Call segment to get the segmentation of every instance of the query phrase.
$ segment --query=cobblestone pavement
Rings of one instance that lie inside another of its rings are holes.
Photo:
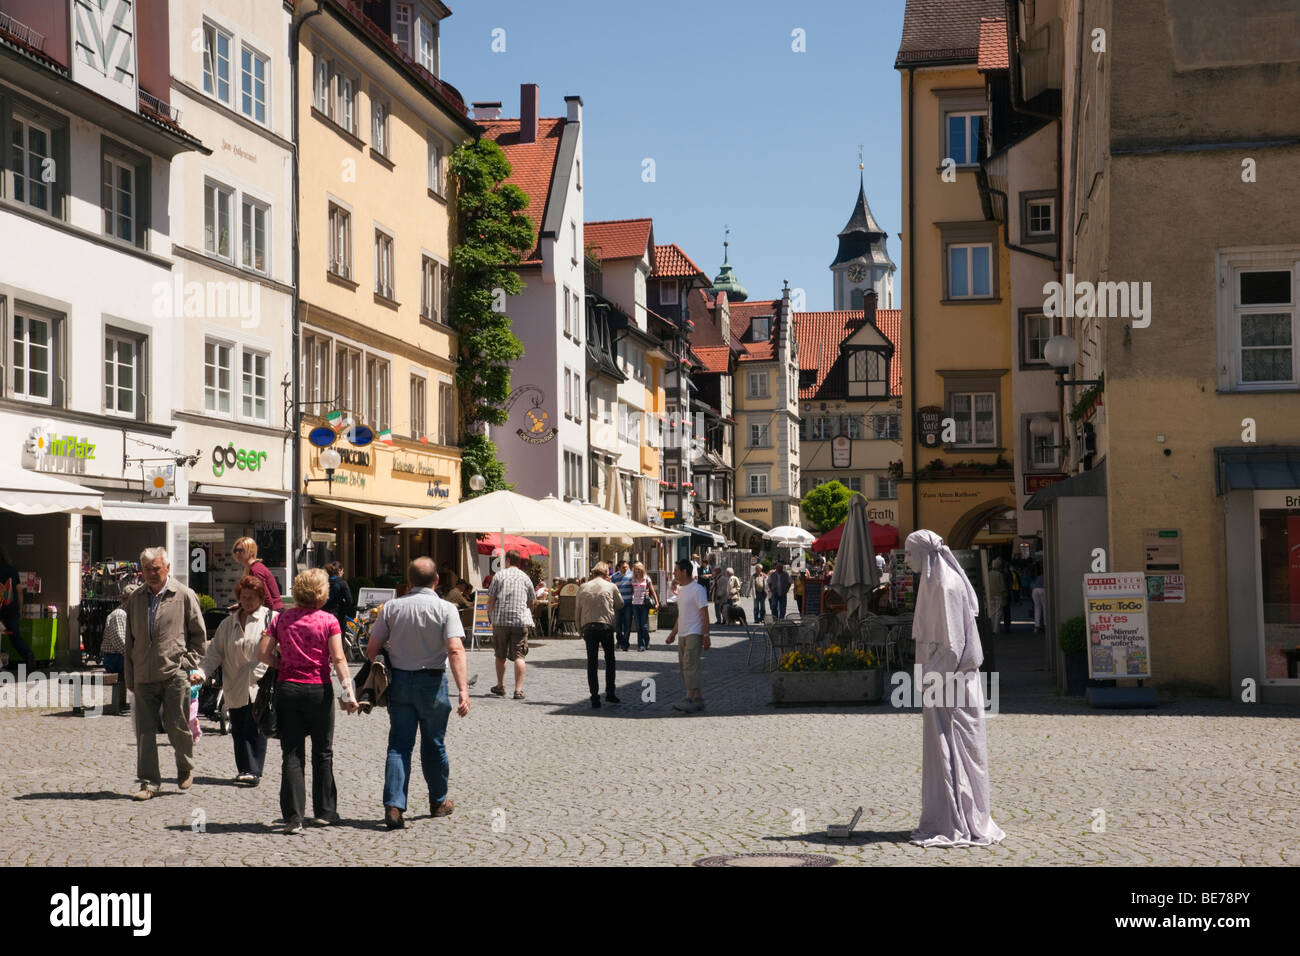
[[[681,689],[674,651],[656,633],[650,652],[619,654],[619,706],[589,707],[581,642],[544,638],[530,654],[524,701],[491,698],[491,652],[470,652],[470,672],[478,676],[469,717],[453,721],[448,735],[455,814],[431,819],[421,777],[414,778],[407,830],[390,833],[380,825],[387,715],[338,717],[334,763],[343,825],[286,838],[273,825],[278,816],[279,745],[271,741],[264,784],[254,791],[235,787],[232,743],[213,729],[197,743],[197,785],[186,795],[166,780],[161,797],[141,804],[131,800],[134,747],[127,717],[76,718],[57,710],[0,710],[0,865],[343,864],[686,864],[717,854],[804,853],[831,855],[841,864],[1139,864],[1300,864],[1299,709],[1203,700],[1167,701],[1155,712],[1100,712],[1055,696],[1037,665],[1041,638],[1014,636],[999,642],[1001,712],[988,722],[995,821],[1008,833],[1004,845],[983,849],[920,849],[905,842],[919,815],[921,721],[918,712],[889,707],[773,709],[767,675],[747,671],[745,636],[720,628],[703,660],[707,711],[690,717],[670,710]],[[847,843],[826,840],[826,824],[845,821],[857,805],[866,807],[858,831]],[[159,737],[161,763],[167,769],[166,738]]]

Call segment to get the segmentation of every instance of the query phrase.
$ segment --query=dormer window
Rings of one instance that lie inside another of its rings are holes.
[[[847,351],[848,371],[848,394],[850,398],[863,397],[886,397],[888,393],[888,383],[887,378],[888,362],[885,355],[878,349],[857,348]]]
[[[751,342],[767,342],[770,336],[771,324],[771,316],[756,316],[751,321]]]

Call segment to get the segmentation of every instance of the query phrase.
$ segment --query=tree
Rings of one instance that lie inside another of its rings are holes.
[[[842,524],[847,518],[851,498],[854,493],[838,481],[833,480],[811,489],[801,501],[801,510],[818,534],[823,534]]]
[[[525,354],[505,309],[506,298],[520,294],[524,286],[515,269],[535,244],[536,228],[524,213],[530,199],[519,187],[505,182],[513,169],[498,145],[488,138],[458,147],[449,161],[456,184],[459,241],[452,253],[452,291],[449,323],[459,337],[459,360],[456,378],[465,439],[462,445],[462,497],[474,496],[467,482],[477,472],[487,481],[482,493],[509,488],[495,447],[482,426],[504,424],[508,416],[503,404],[510,390],[511,365]]]

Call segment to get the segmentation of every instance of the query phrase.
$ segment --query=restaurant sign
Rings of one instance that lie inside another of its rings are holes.
[[[938,447],[941,443],[941,434],[944,411],[942,407],[934,406],[926,406],[916,409],[916,427],[918,439],[923,447],[930,448]]]
[[[833,468],[851,468],[851,454],[852,442],[847,436],[841,435],[833,438],[831,443]]]
[[[1068,476],[1064,474],[1025,474],[1024,479],[1025,495],[1032,495],[1040,490],[1063,480]]]

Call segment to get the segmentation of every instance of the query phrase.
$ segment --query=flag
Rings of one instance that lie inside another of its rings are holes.
[[[377,440],[386,445],[391,446],[393,443],[392,434],[390,429],[386,429],[379,432],[377,436]]]
[[[341,431],[345,426],[344,417],[342,411],[332,411],[327,413],[326,418],[329,425],[336,433]]]

